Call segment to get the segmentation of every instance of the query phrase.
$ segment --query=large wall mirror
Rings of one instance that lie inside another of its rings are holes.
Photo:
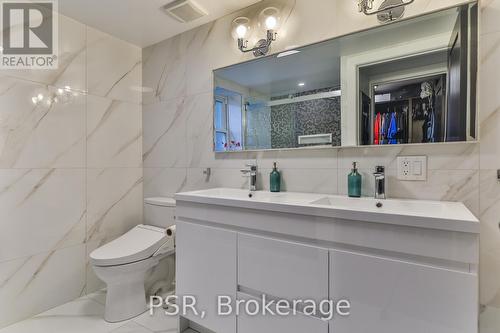
[[[477,140],[476,80],[477,72],[477,2],[381,26],[375,28],[220,69],[214,71],[214,150],[218,152],[296,148],[319,146],[331,147],[350,146],[412,144],[473,141]]]

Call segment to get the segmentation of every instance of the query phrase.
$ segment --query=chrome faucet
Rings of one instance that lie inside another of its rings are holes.
[[[377,166],[376,165],[374,174],[375,180],[375,199],[386,199],[385,188],[385,167],[383,166]]]
[[[257,165],[252,163],[248,164],[245,166],[249,168],[247,169],[242,169],[241,171],[245,177],[249,177],[249,188],[250,192],[256,191],[257,189]]]

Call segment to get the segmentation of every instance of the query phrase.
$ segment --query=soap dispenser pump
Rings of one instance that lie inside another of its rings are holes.
[[[281,190],[281,175],[277,168],[277,164],[275,161],[273,164],[273,169],[271,173],[270,174],[270,191],[273,192],[280,192]]]
[[[348,196],[357,198],[361,197],[362,180],[362,176],[361,175],[358,171],[357,164],[357,162],[353,162],[353,166],[351,172],[348,176]]]

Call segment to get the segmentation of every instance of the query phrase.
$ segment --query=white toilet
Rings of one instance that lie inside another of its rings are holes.
[[[97,276],[107,284],[107,291],[105,313],[105,320],[109,322],[117,322],[129,319],[141,314],[147,310],[146,298],[144,285],[146,272],[158,264],[160,260],[175,253],[174,242],[174,237],[167,235],[167,229],[175,225],[175,200],[170,198],[147,198],[145,202],[145,224],[138,225],[122,236],[95,250],[90,255],[90,261]],[[176,267],[169,267],[170,270]]]

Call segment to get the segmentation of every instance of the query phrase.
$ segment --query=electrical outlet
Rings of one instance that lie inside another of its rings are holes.
[[[427,156],[400,156],[397,158],[398,166],[398,180],[409,181],[427,181]]]

